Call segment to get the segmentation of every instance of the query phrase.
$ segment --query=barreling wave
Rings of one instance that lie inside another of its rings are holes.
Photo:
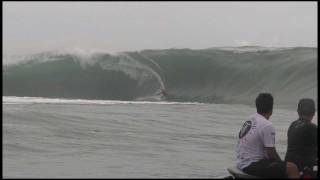
[[[317,48],[298,47],[294,48],[275,48],[271,49],[259,47],[240,47],[236,48],[215,48],[199,50],[183,49],[147,50],[136,52],[125,52],[114,55],[100,52],[84,55],[69,52],[47,52],[25,57],[25,61],[15,64],[5,65],[3,71],[3,96],[25,96],[38,97],[111,100],[124,100],[129,101],[153,97],[158,97],[159,89],[166,89],[168,95],[165,101],[220,103],[228,103],[251,104],[259,92],[269,92],[274,95],[275,103],[283,105],[297,104],[298,100],[303,97],[309,97],[317,100]]]

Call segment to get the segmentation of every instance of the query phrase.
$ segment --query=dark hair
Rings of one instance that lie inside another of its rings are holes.
[[[310,116],[314,115],[315,111],[315,101],[314,103],[313,99],[308,98],[304,98],[300,100],[298,104],[298,107],[297,111],[299,115]]]
[[[272,112],[273,108],[273,96],[269,93],[260,93],[256,99],[255,101],[258,114],[259,113],[267,113]]]

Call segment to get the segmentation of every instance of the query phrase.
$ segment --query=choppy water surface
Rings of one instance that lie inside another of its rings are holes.
[[[81,103],[74,101],[73,103],[52,101],[38,102],[12,101],[3,102],[3,176],[13,178],[158,178],[219,178],[229,176],[225,168],[235,163],[235,152],[236,136],[242,124],[250,114],[255,112],[254,108],[243,105],[236,105],[162,102],[144,103],[109,101],[102,103],[93,102]],[[286,148],[286,132],[290,122],[297,118],[295,111],[282,109],[275,109],[271,120],[276,128],[276,141],[277,149],[283,159]]]

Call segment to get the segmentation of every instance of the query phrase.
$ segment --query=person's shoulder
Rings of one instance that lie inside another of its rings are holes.
[[[317,126],[317,125],[312,122],[310,122],[303,120],[299,119],[294,122],[301,124],[303,127],[307,128],[311,128],[314,129],[315,128],[316,130]]]
[[[297,123],[301,121],[300,119],[298,119],[294,120],[291,124],[293,124]]]
[[[308,123],[306,126],[311,129],[316,129],[317,131],[317,125],[311,122],[312,123]]]
[[[305,132],[314,133],[312,132],[317,131],[317,125],[311,122],[305,122],[301,121],[300,124],[295,125],[295,126],[296,129],[300,129],[301,131]]]
[[[266,127],[270,126],[274,127],[273,123],[271,121],[267,120],[265,120],[264,123],[264,127]]]
[[[306,123],[301,131],[304,133],[302,134],[309,134],[307,135],[317,136],[317,130],[318,132],[317,127],[318,126],[312,123]]]
[[[299,123],[299,119],[298,119],[296,120],[295,120],[291,122],[289,127],[294,127]]]

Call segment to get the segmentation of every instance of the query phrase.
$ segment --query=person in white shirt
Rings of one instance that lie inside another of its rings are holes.
[[[237,159],[237,168],[243,171],[248,174],[260,177],[273,178],[299,178],[299,172],[297,167],[294,163],[290,162],[286,162],[282,161],[276,150],[275,145],[275,129],[273,125],[269,120],[273,110],[273,98],[271,94],[267,93],[260,93],[256,99],[255,104],[256,102],[257,113],[253,114],[249,118],[244,124],[238,135],[238,141],[236,149]]]

